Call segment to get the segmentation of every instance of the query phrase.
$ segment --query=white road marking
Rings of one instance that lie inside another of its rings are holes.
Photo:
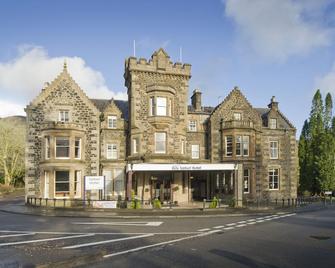
[[[255,220],[257,219],[249,219],[251,220],[247,220],[247,222],[257,221]]]
[[[227,227],[223,228],[223,230],[231,230],[236,228],[234,227]]]
[[[224,227],[224,225],[220,225],[222,226],[218,226],[212,227],[215,229],[220,229]]]
[[[236,223],[230,223],[225,225],[229,226],[232,226],[238,224]]]
[[[22,234],[16,234],[4,235],[0,235],[0,238],[13,237],[24,236],[31,235],[35,235],[35,233],[26,233]]]
[[[159,226],[164,222],[72,222],[72,224],[81,225],[105,225],[122,226],[146,226],[155,227]]]
[[[256,222],[249,222],[246,224],[251,225],[256,224]]]
[[[263,217],[258,217],[260,218],[256,218],[256,220],[263,220],[265,218]]]
[[[94,234],[80,234],[82,235],[77,235],[61,237],[52,238],[40,239],[36,240],[20,241],[16,242],[2,243],[1,242],[0,247],[5,246],[15,245],[24,244],[34,243],[50,241],[60,240],[76,238],[83,237],[94,236]]]
[[[140,235],[136,236],[126,237],[114,239],[101,241],[89,243],[75,245],[63,247],[63,249],[73,249],[85,247],[98,245],[110,243],[121,241],[136,239],[141,238],[152,236],[155,236],[152,234],[147,234],[143,235]]]
[[[264,222],[264,220],[259,220],[255,222],[258,222],[256,223]]]
[[[237,223],[240,223],[238,224],[246,223],[246,221],[241,221]]]
[[[209,231],[211,229],[209,228],[203,228],[205,229],[200,229],[196,231],[201,232]]]
[[[237,228],[248,226],[245,224],[239,224],[241,225],[236,225],[236,227],[239,227]]]
[[[107,258],[111,257],[125,254],[142,250],[149,248],[155,247],[159,246],[173,243],[178,242],[185,240],[193,239],[194,238],[201,237],[213,234],[213,233],[220,232],[220,230],[215,230],[207,232],[206,232],[191,236],[181,238],[173,240],[167,241],[149,245],[131,249],[106,255],[102,256],[105,258]]]

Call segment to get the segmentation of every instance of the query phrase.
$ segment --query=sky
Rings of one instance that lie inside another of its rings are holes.
[[[154,51],[161,47],[165,49],[173,62],[180,60],[180,48],[182,48],[182,62],[192,64],[192,77],[190,81],[190,94],[196,88],[201,88],[203,105],[216,106],[237,85],[254,107],[267,107],[272,96],[276,96],[280,109],[297,129],[297,137],[299,136],[304,120],[308,118],[312,99],[316,89],[320,89],[324,97],[329,91],[335,99],[335,0],[164,0],[128,1],[124,0],[104,1],[66,0],[49,1],[29,0],[24,1],[8,0],[0,0],[0,117],[15,115],[24,115],[24,107],[39,94],[45,82],[51,82],[62,71],[64,59],[66,59],[69,72],[90,98],[107,98],[126,99],[126,90],[123,76],[125,59],[133,55],[133,39],[136,45],[136,58],[150,58]]]

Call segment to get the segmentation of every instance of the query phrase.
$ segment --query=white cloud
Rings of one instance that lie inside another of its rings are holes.
[[[0,118],[3,117],[5,117],[13,115],[25,115],[24,109],[23,105],[18,104],[6,101],[4,101],[0,100]]]
[[[7,62],[0,62],[0,116],[18,113],[20,108],[25,106],[39,94],[45,82],[50,82],[55,79],[58,74],[62,71],[64,60],[66,58],[69,72],[74,79],[90,98],[104,98],[127,99],[126,92],[119,92],[115,93],[108,88],[102,73],[88,66],[83,59],[79,57],[50,57],[47,52],[43,47],[31,46],[21,46],[18,51],[18,55],[13,59]],[[3,107],[1,104],[5,104]]]
[[[315,85],[314,90],[319,89],[324,93],[324,95],[329,92],[332,94],[333,98],[335,97],[335,63],[334,63],[331,69],[328,73],[323,76],[317,77],[315,80]]]
[[[282,61],[293,55],[297,55],[306,54],[314,48],[326,46],[330,44],[333,34],[333,30],[324,27],[319,23],[325,20],[324,14],[329,0],[319,0],[315,1],[309,0],[302,1],[286,0],[225,0],[225,15],[233,19],[237,26],[238,31],[241,35],[241,39],[244,45],[250,46],[260,55],[277,60]]]

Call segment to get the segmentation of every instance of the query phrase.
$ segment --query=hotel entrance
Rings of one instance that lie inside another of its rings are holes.
[[[162,202],[167,202],[171,201],[171,174],[155,174],[157,175],[152,175],[151,178],[152,191],[151,193],[152,199],[157,199],[161,201]]]

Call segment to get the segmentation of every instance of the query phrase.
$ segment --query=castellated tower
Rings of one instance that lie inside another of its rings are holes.
[[[129,141],[131,145],[128,154],[128,159],[134,163],[144,162],[163,163],[173,162],[174,163],[185,161],[184,147],[186,142],[187,122],[188,85],[190,77],[191,64],[172,63],[167,53],[161,48],[154,53],[149,61],[145,59],[132,57],[126,59],[125,66],[125,84],[128,89],[129,117]]]

